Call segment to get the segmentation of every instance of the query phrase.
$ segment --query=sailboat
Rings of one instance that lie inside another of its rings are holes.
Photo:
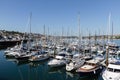
[[[79,30],[79,40],[78,45],[79,43],[78,47],[79,45],[78,50],[78,55],[77,53],[78,57],[79,58],[75,58],[73,57],[71,61],[71,62],[66,64],[66,70],[69,71],[73,71],[80,67],[84,64],[85,60],[86,59],[80,58],[80,53],[81,45],[81,41],[80,28],[80,18],[78,18],[79,22],[79,26],[78,24]]]
[[[81,58],[82,59],[78,58],[76,59],[72,59],[72,61],[70,63],[66,64],[66,70],[69,71],[73,71],[77,69],[83,65],[85,61],[85,60]]]
[[[48,63],[49,66],[52,67],[57,67],[64,66],[67,62],[66,57],[66,53],[64,52],[59,52],[55,57],[55,59],[51,59]]]
[[[48,52],[46,51],[37,52],[40,53],[35,55],[34,55],[29,58],[30,59],[28,60],[33,62],[45,60],[49,58]]]
[[[31,47],[31,21],[32,13],[30,13],[30,17],[29,24],[30,28],[29,39],[27,44],[28,48],[26,52],[24,52],[20,51],[20,54],[25,53],[24,55],[18,55],[14,57],[18,60],[28,60],[31,56],[35,54],[36,53],[32,53],[30,49]]]

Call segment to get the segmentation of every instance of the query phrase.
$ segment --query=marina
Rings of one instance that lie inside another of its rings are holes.
[[[55,57],[50,53],[48,52],[52,50],[52,48],[50,46],[45,48],[44,47],[36,48],[36,49],[31,48],[30,52],[27,50],[20,52],[23,48],[21,47],[16,47],[17,45],[15,47],[11,47],[11,48],[8,52],[8,49],[1,49],[0,52],[0,76],[0,80],[38,80],[52,80],[50,79],[57,80],[107,80],[109,79],[104,79],[106,73],[104,71],[106,68],[106,64],[107,63],[103,62],[103,58],[102,55],[99,58],[97,57],[101,55],[95,55],[95,53],[91,53],[91,56],[92,54],[93,58],[88,57],[88,54],[90,53],[82,53],[84,52],[78,53],[77,48],[75,53],[73,49],[72,53],[69,53],[70,50],[69,49],[65,49],[65,46],[59,45],[58,46],[60,47],[56,47],[56,50]],[[119,63],[120,61],[120,57],[118,56],[117,58],[113,58],[112,57],[112,61],[109,62],[117,64],[116,59]],[[72,71],[71,69],[73,68],[67,70],[66,66],[74,66],[72,65],[76,66]],[[17,54],[12,56],[6,55],[12,52],[13,51],[13,54]],[[113,40],[118,44],[120,44],[120,40]],[[103,54],[105,58],[106,54],[107,53],[100,53],[98,54]],[[118,70],[117,73],[119,74],[119,68],[116,69]],[[19,52],[18,54],[14,53],[14,52]],[[117,55],[115,53],[114,57]],[[74,65],[75,61],[77,63]],[[118,80],[120,76],[118,75]],[[73,56],[73,59],[72,60],[72,54]],[[103,66],[102,63],[103,63],[105,64]],[[86,54],[87,56],[83,55]],[[20,58],[17,57],[20,56]],[[100,63],[101,61],[101,64],[98,64]],[[119,64],[116,65],[119,66]],[[71,55],[67,55],[70,54],[71,54]],[[110,57],[109,60],[111,59]],[[24,44],[26,44],[25,42]],[[49,50],[50,48],[51,50]],[[114,59],[114,63],[113,60]],[[71,63],[71,59],[72,61]],[[67,50],[69,51],[66,51]],[[45,57],[46,56],[48,57]],[[79,62],[81,63],[78,63]],[[92,67],[93,66],[95,67]],[[82,69],[83,68],[85,69]]]
[[[34,0],[36,1],[30,0],[0,0],[0,58],[0,80],[120,80],[120,28],[119,24],[120,20],[120,10],[119,12],[120,5],[120,1],[104,0],[91,0],[93,1],[85,0]]]

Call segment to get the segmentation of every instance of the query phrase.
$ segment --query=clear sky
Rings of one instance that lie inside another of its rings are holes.
[[[120,0],[0,0],[0,29],[19,31],[25,32],[29,32],[29,28],[28,24],[29,16],[30,12],[32,12],[32,17],[31,21],[32,27],[32,32],[39,33],[43,33],[43,27],[45,24],[46,32],[47,34],[48,30],[48,26],[49,28],[49,34],[60,35],[61,35],[62,31],[62,27],[63,29],[63,35],[72,35],[78,35],[78,13],[80,13],[80,28],[82,32],[82,34],[87,35],[89,34],[89,32],[94,35],[96,31],[96,34],[105,34],[107,33],[108,19],[109,14],[111,11],[111,25],[113,21],[114,33],[115,34],[120,34]]]

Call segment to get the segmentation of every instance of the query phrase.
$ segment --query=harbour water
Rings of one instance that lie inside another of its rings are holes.
[[[5,58],[3,52],[4,54],[4,50],[1,50],[0,53],[0,80],[89,80],[87,79],[92,80],[102,80],[100,75],[96,76],[86,77],[83,78],[78,75],[79,74],[74,73],[66,72],[65,67],[53,68],[49,67],[47,64],[48,61],[47,60],[43,62],[39,62],[35,63],[31,62],[18,62],[11,59],[7,59]]]
[[[103,80],[101,76],[102,73],[98,75],[94,76],[84,77],[80,76],[76,73],[67,72],[65,69],[65,67],[53,68],[49,67],[47,64],[49,60],[44,61],[40,62],[20,62],[16,60],[12,59],[8,59],[5,57],[4,56],[4,50],[5,50],[7,49],[3,49],[1,50],[0,51],[0,80]],[[118,45],[120,44],[120,40],[116,40],[114,41],[118,43]]]

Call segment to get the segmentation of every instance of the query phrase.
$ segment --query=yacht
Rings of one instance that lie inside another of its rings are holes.
[[[49,61],[48,64],[50,67],[55,67],[64,66],[67,62],[66,58],[65,60],[65,55],[67,54],[61,52],[57,54],[55,58]]]
[[[34,55],[30,57],[29,61],[34,61],[32,62],[36,61],[40,61],[45,60],[49,58],[48,52],[37,52],[41,54]]]
[[[100,54],[104,54],[106,50],[105,49],[100,47],[99,49],[98,47],[97,53]]]
[[[55,59],[53,59],[49,61],[48,64],[50,67],[56,67],[63,66],[67,63],[66,62],[65,60]]]
[[[93,56],[91,54],[87,53],[88,54],[83,55],[83,60],[84,58],[86,62],[87,61],[93,59]]]
[[[98,49],[97,50],[97,46],[91,46],[91,51],[92,53],[96,53]]]
[[[14,57],[18,60],[27,61],[32,55],[36,55],[34,54],[36,53],[29,51],[25,52],[22,52],[18,53],[23,55],[18,55]]]
[[[76,72],[83,76],[86,76],[95,75],[99,73],[100,73],[101,69],[102,71],[102,66],[100,64],[98,60],[93,59],[91,60],[86,61],[84,65],[83,65],[79,68],[76,70]]]
[[[97,54],[94,58],[95,60],[99,60],[101,62],[105,60],[105,58],[103,54]]]
[[[9,52],[5,54],[5,56],[11,58],[16,58],[14,57],[19,56],[26,55],[24,54],[26,53],[21,50],[10,50]],[[21,52],[22,52],[22,53],[21,54]]]
[[[66,64],[66,70],[69,71],[73,71],[80,67],[84,64],[85,60],[81,58],[82,59],[78,58],[76,59],[72,59],[72,61],[70,63]]]
[[[105,70],[104,72],[103,70],[102,78],[105,80],[120,80],[120,61],[118,62],[118,61],[113,63],[109,63],[106,69]]]
[[[20,55],[19,52],[14,52],[12,51],[4,55],[7,57],[14,58],[15,58],[16,55]]]

